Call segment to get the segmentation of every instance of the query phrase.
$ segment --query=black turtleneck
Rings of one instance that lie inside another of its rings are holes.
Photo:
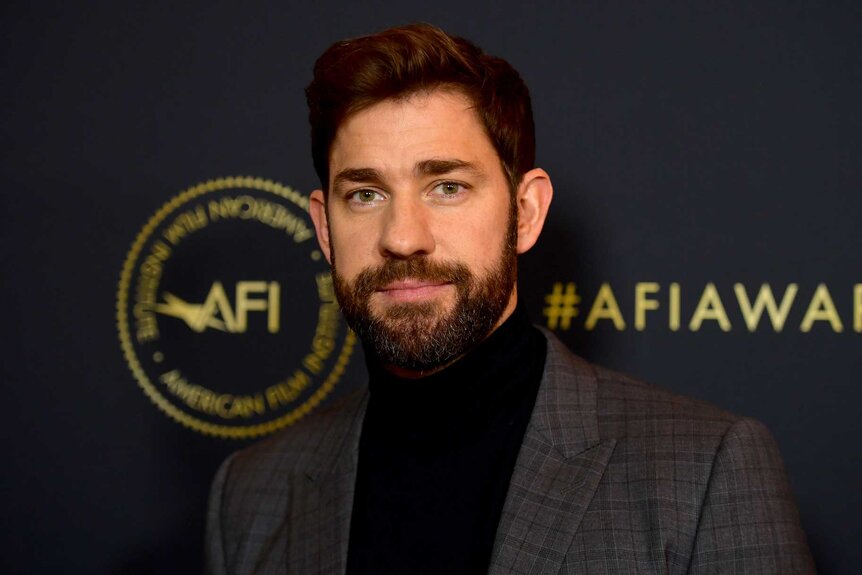
[[[531,325],[520,304],[514,313],[480,345],[446,369],[420,379],[401,379],[384,370],[375,357],[367,353],[370,397],[359,446],[359,461],[348,552],[347,575],[486,573],[488,569],[496,531],[518,451],[532,411],[544,367],[547,342],[542,334]]]

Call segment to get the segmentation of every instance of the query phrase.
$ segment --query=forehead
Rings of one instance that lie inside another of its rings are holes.
[[[384,100],[349,116],[339,127],[330,152],[330,172],[346,168],[372,167],[376,169],[393,169],[410,168],[418,162],[434,158],[454,158],[473,163],[498,165],[500,160],[471,100],[460,91],[439,90],[415,93],[403,98]]]

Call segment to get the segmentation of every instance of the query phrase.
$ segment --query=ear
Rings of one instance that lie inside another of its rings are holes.
[[[326,206],[326,198],[324,193],[321,189],[316,189],[309,195],[309,213],[314,225],[318,242],[322,252],[327,261],[331,264],[331,251],[329,230]]]
[[[518,214],[517,241],[517,253],[522,254],[531,249],[536,242],[542,230],[553,195],[553,188],[549,175],[542,169],[536,168],[525,173],[518,188],[516,198]]]

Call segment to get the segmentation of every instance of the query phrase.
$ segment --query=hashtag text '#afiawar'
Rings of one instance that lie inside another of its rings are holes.
[[[567,330],[577,327],[590,331],[601,325],[608,325],[618,331],[625,331],[631,323],[636,331],[642,331],[650,327],[665,328],[675,332],[684,329],[697,332],[705,325],[716,325],[721,331],[728,332],[736,325],[744,325],[748,331],[768,330],[778,333],[787,328],[805,333],[827,330],[837,333],[862,333],[862,282],[834,292],[840,296],[836,300],[825,283],[803,289],[796,283],[787,284],[775,290],[767,282],[752,289],[739,282],[720,290],[714,283],[708,283],[694,295],[683,298],[680,283],[671,283],[664,287],[658,282],[638,282],[625,291],[613,288],[607,281],[593,294],[581,295],[575,282],[555,282],[550,292],[545,295],[543,313],[548,329]],[[621,307],[616,293],[634,294],[633,305]]]

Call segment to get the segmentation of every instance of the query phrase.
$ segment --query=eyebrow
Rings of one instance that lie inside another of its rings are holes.
[[[333,179],[333,188],[338,188],[343,184],[348,182],[357,183],[371,183],[378,184],[382,183],[383,179],[380,172],[372,168],[348,168],[339,172]]]
[[[482,172],[474,163],[456,159],[429,159],[417,163],[413,170],[415,174],[423,176],[441,176],[456,171],[468,171],[480,176]],[[333,188],[337,188],[346,183],[357,183],[382,184],[384,179],[381,173],[373,168],[347,168],[337,173],[333,180]]]
[[[429,175],[433,176],[444,175],[454,171],[468,171],[478,175],[482,171],[474,164],[466,161],[455,159],[429,159],[418,163],[413,171],[420,175]]]

